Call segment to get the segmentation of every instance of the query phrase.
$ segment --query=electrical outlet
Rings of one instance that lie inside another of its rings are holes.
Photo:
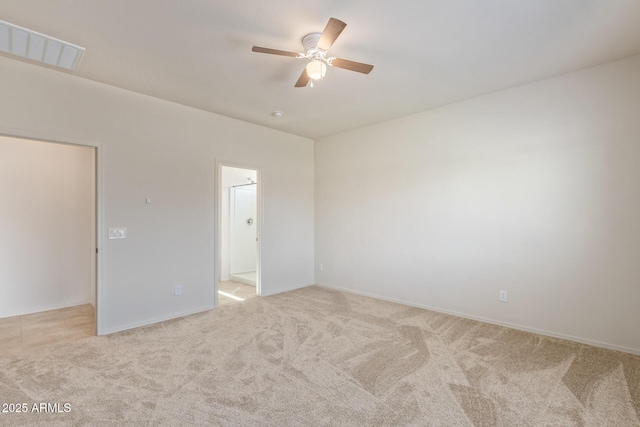
[[[318,266],[319,270],[319,271],[323,271],[323,264],[321,263],[319,263],[319,268]]]
[[[181,295],[182,293],[182,285],[175,285],[174,290],[174,295],[177,296]]]
[[[507,290],[500,290],[499,293],[499,301],[501,302],[505,302],[505,304],[508,300],[508,295]]]

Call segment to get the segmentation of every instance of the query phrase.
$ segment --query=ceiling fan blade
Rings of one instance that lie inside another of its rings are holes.
[[[297,57],[300,55],[299,54],[295,52],[285,51],[280,50],[261,47],[257,46],[253,46],[252,49],[253,52],[263,53],[270,54],[285,56],[293,57]]]
[[[331,63],[334,67],[345,69],[362,73],[367,74],[372,70],[374,66],[372,65],[352,61],[338,58],[334,58]]]
[[[330,18],[317,44],[320,49],[327,50],[330,48],[346,26],[346,23],[334,18]]]
[[[306,69],[307,68],[303,69],[302,73],[299,78],[295,85],[295,87],[306,87],[310,79],[310,78],[307,73]]]

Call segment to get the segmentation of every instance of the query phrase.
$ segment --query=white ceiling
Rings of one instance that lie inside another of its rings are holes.
[[[78,76],[311,138],[322,137],[461,100],[640,53],[640,0],[327,0],[21,0],[0,0],[0,19],[85,47],[86,53],[77,72]],[[253,45],[302,52],[301,37],[308,33],[321,31],[331,16],[348,23],[346,28],[331,49],[329,55],[376,65],[369,76],[332,67],[323,81],[312,88],[293,88],[304,66],[303,60],[250,52]],[[275,109],[286,112],[281,119],[270,115]]]

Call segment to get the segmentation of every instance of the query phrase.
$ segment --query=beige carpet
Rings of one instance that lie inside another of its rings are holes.
[[[3,403],[28,403],[29,412],[16,414],[0,413],[0,425],[111,425],[154,426],[158,425],[303,426],[313,425],[518,426],[640,426],[640,357],[544,337],[364,297],[311,287],[221,308],[214,311],[106,337],[93,337],[37,354],[0,358],[0,398]],[[59,413],[30,412],[34,403],[59,403]],[[70,412],[64,413],[64,403],[70,403]]]

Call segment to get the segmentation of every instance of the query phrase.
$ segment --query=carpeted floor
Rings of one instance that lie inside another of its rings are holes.
[[[258,298],[209,312],[105,337],[93,337],[28,356],[0,358],[0,403],[27,403],[28,413],[0,413],[0,425],[179,426],[197,425],[262,426],[385,426],[400,425],[431,426],[640,426],[640,357],[545,337],[314,286],[266,298]],[[32,412],[34,404],[49,403],[52,412]]]

